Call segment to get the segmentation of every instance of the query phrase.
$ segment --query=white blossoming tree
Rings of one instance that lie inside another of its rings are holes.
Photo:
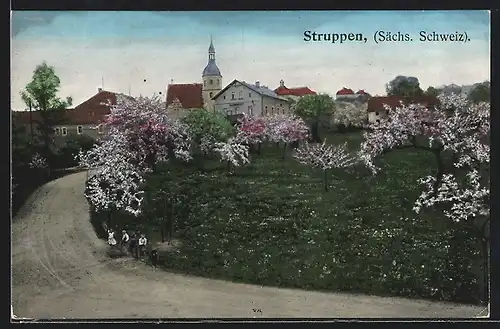
[[[243,144],[235,138],[231,138],[226,142],[219,142],[215,143],[214,151],[219,154],[221,161],[227,161],[227,170],[229,171],[232,165],[237,167],[249,163],[249,147]]]
[[[375,173],[381,169],[375,164],[375,159],[388,151],[396,149],[413,148],[426,150],[432,153],[436,160],[435,174],[419,179],[424,188],[420,196],[416,201],[414,209],[417,213],[424,207],[432,207],[442,210],[446,217],[459,224],[463,229],[472,233],[471,238],[477,239],[482,243],[484,283],[487,290],[489,236],[487,229],[490,220],[489,209],[489,167],[490,147],[489,143],[490,121],[490,103],[472,104],[462,95],[440,95],[440,105],[435,108],[429,109],[421,105],[403,105],[394,109],[389,109],[388,117],[378,124],[371,127],[371,131],[365,133],[359,156],[360,160]],[[447,162],[445,155],[449,155],[452,160]]]
[[[354,127],[358,128],[362,127],[367,123],[368,115],[366,104],[360,104],[349,102],[337,102],[331,118],[332,123],[339,126],[340,130],[350,127]]]
[[[328,192],[328,185],[327,178],[328,170],[335,168],[348,168],[356,163],[356,157],[351,156],[347,148],[347,143],[340,145],[331,145],[326,143],[325,139],[321,144],[317,143],[313,144],[305,143],[306,144],[295,151],[294,158],[301,163],[307,165],[321,169],[324,173],[324,190]]]

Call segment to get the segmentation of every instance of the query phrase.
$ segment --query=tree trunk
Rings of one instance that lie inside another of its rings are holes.
[[[167,220],[166,225],[166,233],[167,231],[166,241],[169,242],[172,240],[173,228],[173,218],[171,217]]]
[[[283,160],[285,160],[286,156],[287,143],[284,143],[283,152]]]
[[[482,269],[482,283],[483,281],[481,292],[481,301],[486,304],[488,303],[489,295],[489,264],[490,246],[489,239],[483,239],[481,240],[482,250],[482,256],[483,260]]]
[[[317,121],[313,123],[311,129],[311,137],[313,142],[320,143],[321,141],[321,139],[319,135],[319,122]]]
[[[161,240],[163,244],[165,241],[165,234],[164,227],[165,226],[161,225],[160,226]]]
[[[438,189],[441,183],[444,172],[444,165],[443,160],[441,156],[441,149],[432,150],[436,160],[437,168],[435,176],[435,181],[433,187],[433,192],[434,196],[436,196],[438,191]]]
[[[327,170],[323,170],[324,172],[324,189],[326,193],[328,190],[327,175]]]
[[[231,162],[229,161],[227,161],[227,172],[230,172],[231,168]]]
[[[108,228],[111,229],[112,227],[112,217],[113,211],[111,210],[109,210],[108,217]]]

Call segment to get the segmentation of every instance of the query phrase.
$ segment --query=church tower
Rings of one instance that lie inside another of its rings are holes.
[[[211,42],[208,51],[208,63],[204,69],[202,75],[203,85],[202,92],[204,107],[209,110],[214,110],[214,102],[211,98],[217,94],[222,88],[222,76],[219,69],[216,64],[215,57],[215,50],[211,37]]]

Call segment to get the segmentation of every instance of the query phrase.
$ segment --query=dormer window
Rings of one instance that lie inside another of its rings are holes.
[[[213,79],[210,79],[209,82],[210,85],[213,85]]]

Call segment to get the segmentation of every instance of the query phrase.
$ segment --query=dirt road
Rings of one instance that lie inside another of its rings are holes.
[[[394,317],[473,317],[483,310],[478,307],[402,299],[326,293],[256,286],[167,273],[162,271],[153,272],[151,268],[130,259],[109,260],[105,255],[106,244],[97,238],[89,220],[88,207],[83,195],[85,173],[78,173],[61,178],[42,187],[30,198],[14,222],[12,232],[12,293],[14,314],[19,317],[39,318],[87,318],[192,317],[202,318],[221,317]]]

